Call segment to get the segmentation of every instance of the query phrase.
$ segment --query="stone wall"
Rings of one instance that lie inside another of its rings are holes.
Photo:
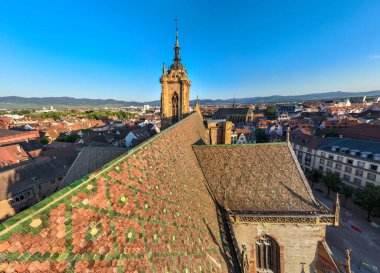
[[[221,122],[216,122],[208,123],[207,126],[210,138],[210,143],[211,145],[220,144],[231,144],[232,123],[228,121],[223,121]]]
[[[267,235],[273,238],[278,244],[280,248],[280,267],[281,273],[314,273],[314,267],[316,266],[318,241],[321,241],[325,236],[325,226],[308,226],[286,225],[281,225],[263,224],[259,225],[255,224],[232,224],[233,234],[235,238],[235,245],[239,248],[238,252],[242,253],[242,245],[245,245],[247,249],[246,252],[248,256],[250,273],[256,273],[256,266],[255,243],[256,239],[263,235]]]

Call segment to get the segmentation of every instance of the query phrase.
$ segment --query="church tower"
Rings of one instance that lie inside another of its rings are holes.
[[[178,26],[176,26],[176,39],[174,49],[174,61],[167,72],[166,64],[163,65],[163,73],[160,79],[161,87],[161,129],[165,129],[182,119],[188,114],[190,113],[189,98],[189,91],[191,83],[187,77],[187,72],[181,63],[179,42],[178,37]]]

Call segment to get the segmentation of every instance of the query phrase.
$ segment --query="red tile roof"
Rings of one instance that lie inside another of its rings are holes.
[[[247,135],[251,133],[251,130],[248,128],[244,127],[242,128],[236,128],[232,129],[236,132],[234,133],[241,134]]]
[[[11,144],[24,141],[37,139],[41,138],[38,131],[18,131],[12,130],[0,129],[0,146],[8,144]]]
[[[17,144],[18,145],[12,145],[8,146],[0,147],[0,167],[2,167],[16,164],[30,159],[28,155],[21,146]]]
[[[361,124],[356,125],[358,126],[354,126],[346,128],[338,128],[330,129],[340,135],[342,135],[342,137],[356,139],[360,140],[375,141],[380,141],[380,125]]]

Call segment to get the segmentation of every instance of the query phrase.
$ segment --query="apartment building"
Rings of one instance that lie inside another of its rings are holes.
[[[380,142],[375,142],[335,137],[329,137],[323,138],[313,142],[312,141],[301,143],[293,142],[292,146],[303,169],[306,170],[318,169],[325,173],[332,172],[339,173],[342,180],[346,183],[354,187],[365,186],[368,182],[380,186]],[[316,146],[316,142],[319,142]]]

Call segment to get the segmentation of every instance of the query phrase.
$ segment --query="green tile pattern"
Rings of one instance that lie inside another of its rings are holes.
[[[193,114],[147,142],[103,167],[103,171],[87,176],[43,201],[3,223],[0,232],[0,272],[88,272],[158,272],[231,272],[233,266],[229,246],[226,240],[226,227],[221,219],[221,214],[207,191],[205,179],[191,146],[200,140],[206,141],[202,120],[197,114]]]

